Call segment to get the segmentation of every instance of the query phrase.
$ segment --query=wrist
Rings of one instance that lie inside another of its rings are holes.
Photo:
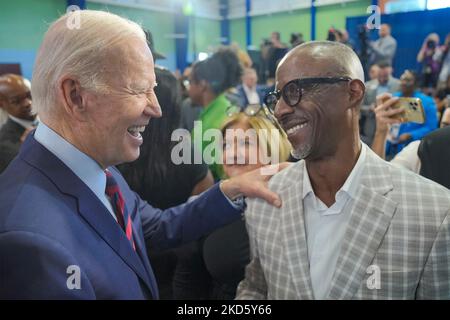
[[[386,129],[377,129],[375,132],[375,136],[382,137],[383,137],[387,136],[388,132],[388,130]]]
[[[243,196],[243,193],[241,192],[239,184],[234,180],[230,179],[226,179],[226,180],[221,181],[219,185],[220,189],[225,196],[231,200],[234,200],[238,198]]]

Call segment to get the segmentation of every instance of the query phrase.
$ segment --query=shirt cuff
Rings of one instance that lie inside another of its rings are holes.
[[[243,196],[237,197],[236,199],[232,200],[230,199],[221,191],[223,195],[227,200],[233,208],[239,211],[244,211],[246,207],[245,197]]]

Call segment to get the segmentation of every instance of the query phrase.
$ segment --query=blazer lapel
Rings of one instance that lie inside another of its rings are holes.
[[[397,204],[384,196],[393,188],[393,186],[390,178],[388,166],[371,151],[368,149],[366,162],[361,179],[361,185],[355,200],[350,205],[350,216],[347,228],[344,237],[332,282],[328,298],[331,299],[348,299],[352,298],[360,286],[366,273],[367,268],[373,260],[388,228],[393,215],[397,207]]]
[[[124,232],[113,218],[108,210],[88,187],[61,161],[32,137],[30,136],[21,152],[21,156],[24,160],[47,176],[58,188],[62,193],[73,196],[77,199],[79,212],[84,219],[93,229],[121,258],[142,280],[148,287],[150,291],[154,294],[150,281],[149,275],[146,271],[143,264],[137,254],[132,248]],[[134,210],[134,208],[128,208],[128,210]]]
[[[302,182],[304,171],[304,161],[296,164],[298,167],[297,174],[291,176],[289,181],[284,182],[290,187],[281,192],[287,196],[283,196],[283,208],[281,218],[281,229],[283,240],[284,248],[287,260],[287,264],[299,298],[305,300],[309,300],[313,299],[312,288],[309,266],[308,250],[305,227],[302,198],[302,191],[303,187]]]

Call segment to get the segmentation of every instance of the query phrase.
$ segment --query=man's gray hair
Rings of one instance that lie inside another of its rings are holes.
[[[36,112],[41,113],[50,112],[56,105],[58,80],[65,75],[70,75],[77,78],[83,88],[106,94],[109,89],[105,79],[108,73],[108,60],[116,45],[123,40],[137,37],[145,41],[145,35],[141,27],[136,23],[108,12],[88,10],[81,10],[74,13],[68,13],[61,17],[51,25],[45,35],[35,61],[32,80],[32,86],[33,107]],[[68,19],[71,19],[71,14],[79,14],[79,28],[69,28]]]

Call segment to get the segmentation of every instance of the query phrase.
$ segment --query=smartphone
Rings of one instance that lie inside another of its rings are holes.
[[[400,97],[397,103],[392,107],[397,108],[402,108],[405,112],[398,116],[403,122],[412,122],[421,124],[425,123],[425,115],[423,106],[422,102],[420,98],[414,98]]]

